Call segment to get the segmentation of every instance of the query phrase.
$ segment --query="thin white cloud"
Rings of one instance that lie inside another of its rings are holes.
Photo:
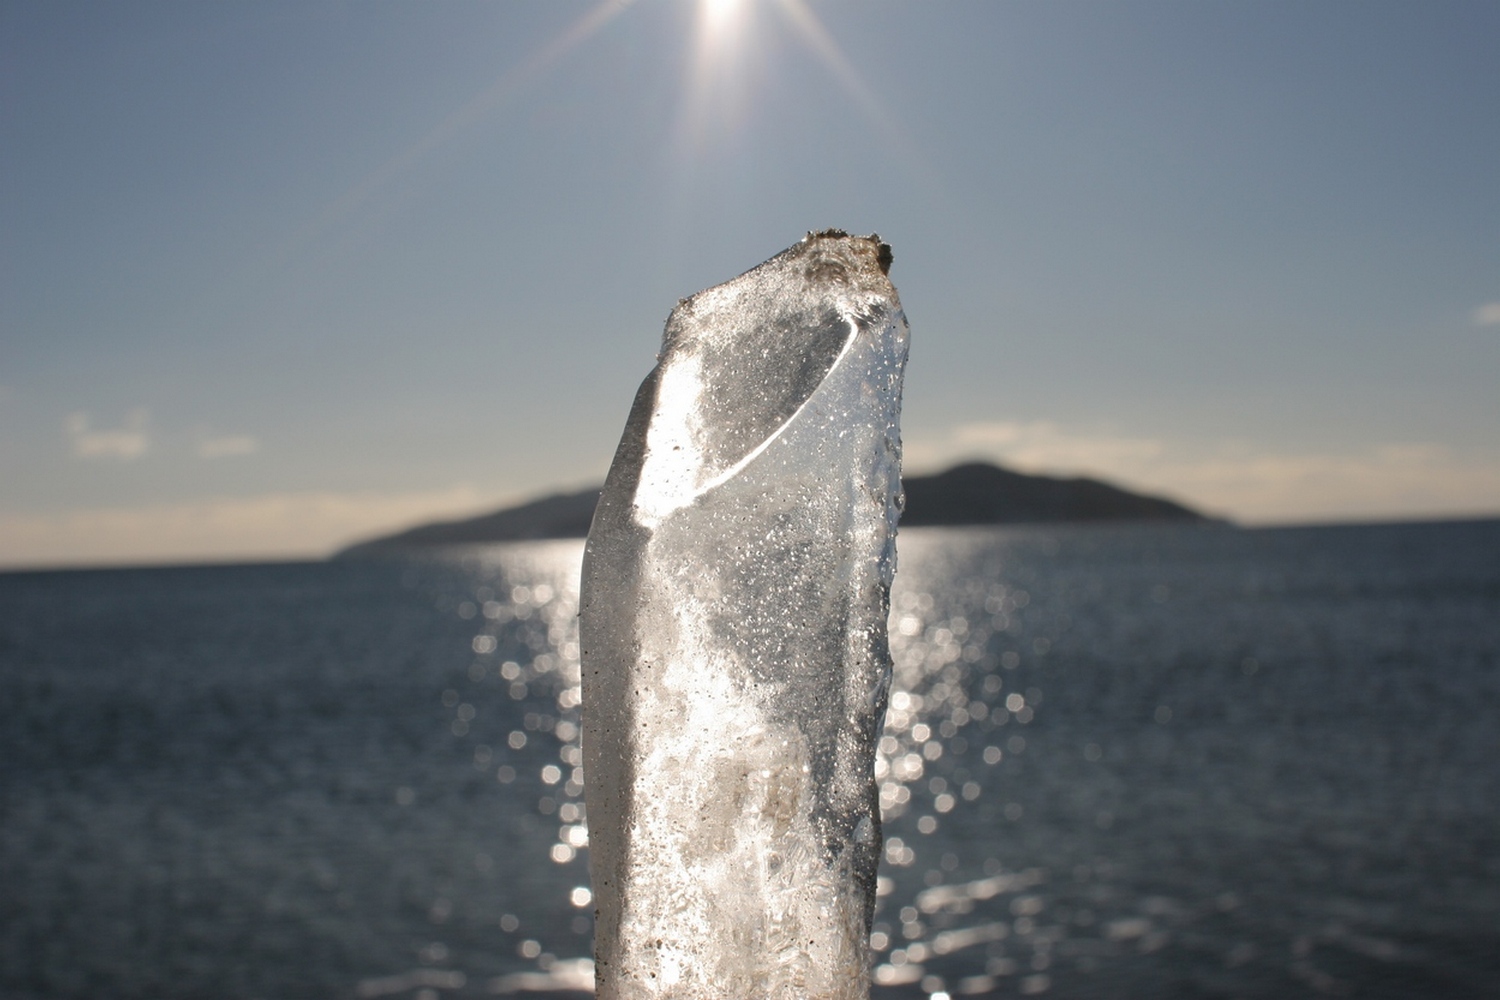
[[[1439,444],[1396,444],[1376,446],[1345,454],[1289,454],[1264,451],[1230,452],[1179,461],[1160,470],[1175,492],[1250,521],[1276,521],[1405,518],[1500,513],[1500,455],[1463,455]]]
[[[1206,512],[1224,515],[1245,523],[1255,523],[1500,514],[1500,450],[1464,451],[1430,443],[1385,443],[1341,452],[1297,452],[1239,442],[1194,445],[1104,431],[1075,430],[1049,421],[964,424],[937,436],[909,441],[906,466],[913,471],[932,471],[962,459],[987,458],[1027,472],[1099,477],[1141,491],[1172,497]]]
[[[1476,325],[1483,326],[1489,326],[1500,325],[1500,302],[1490,302],[1477,307],[1473,313],[1473,320]]]
[[[74,456],[79,458],[130,461],[141,457],[151,447],[147,429],[149,414],[143,407],[130,411],[123,426],[109,429],[93,429],[87,412],[76,412],[69,415],[65,424]]]
[[[1034,472],[1048,471],[1082,472],[1091,468],[1158,458],[1166,448],[1160,440],[1107,433],[1081,433],[1068,431],[1054,422],[1044,420],[1027,422],[1005,421],[962,424],[953,431],[954,440],[962,446],[1001,449],[1011,465]]]
[[[322,557],[344,544],[432,519],[472,514],[497,501],[462,485],[435,491],[392,493],[278,493],[258,496],[54,512],[0,514],[0,566],[8,567],[256,560]]]
[[[260,441],[252,435],[240,434],[238,435],[226,435],[203,438],[198,444],[197,453],[200,458],[209,460],[254,454],[260,450]]]

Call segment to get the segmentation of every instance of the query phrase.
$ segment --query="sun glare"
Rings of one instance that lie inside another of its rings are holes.
[[[689,162],[718,140],[739,130],[746,121],[768,40],[759,15],[768,8],[779,13],[793,36],[817,58],[849,98],[885,136],[891,149],[902,150],[907,145],[864,81],[805,0],[773,0],[758,5],[751,0],[697,0],[695,33],[678,124],[679,157]],[[597,4],[557,35],[448,115],[412,145],[393,156],[307,222],[281,251],[286,254],[320,235],[438,147],[474,125],[552,67],[566,54],[597,34],[609,22],[634,5],[633,0],[598,0]]]
[[[887,154],[927,182],[909,141],[882,107],[857,64],[848,57],[806,0],[697,0],[690,7],[694,24],[674,131],[672,159],[678,203],[671,215],[685,217],[702,177],[725,179],[756,159],[750,151],[758,113],[764,125],[772,113],[763,98],[785,100],[787,93],[782,68],[786,65],[788,42],[800,48],[825,70],[831,81],[870,124]]]
[[[698,13],[698,45],[700,57],[714,53],[721,55],[740,46],[748,28],[749,0],[699,0]]]
[[[700,149],[710,133],[731,131],[744,119],[753,76],[750,58],[754,43],[749,0],[698,0],[694,44],[691,54],[680,131],[689,148]]]
[[[745,3],[745,0],[700,0],[704,20],[710,31],[722,31],[728,29]]]

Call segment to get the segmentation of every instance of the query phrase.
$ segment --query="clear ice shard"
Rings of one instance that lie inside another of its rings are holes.
[[[837,1000],[868,997],[868,938],[881,842],[873,760],[891,672],[886,626],[901,497],[899,415],[908,326],[887,272],[891,251],[877,238],[816,232],[755,269],[680,302],[668,320],[657,364],[638,391],[593,521],[584,559],[581,610],[586,801],[596,922],[597,996],[603,1000],[647,998],[746,1000]]]

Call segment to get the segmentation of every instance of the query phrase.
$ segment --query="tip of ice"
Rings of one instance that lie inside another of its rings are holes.
[[[808,231],[802,242],[806,244],[821,239],[862,239],[874,245],[876,253],[876,262],[882,274],[888,275],[893,259],[893,251],[889,244],[884,243],[877,233],[873,233],[866,237],[855,237],[845,230],[834,228],[829,228],[824,230]]]

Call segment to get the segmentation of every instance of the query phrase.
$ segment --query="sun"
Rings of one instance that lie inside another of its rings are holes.
[[[749,116],[755,79],[756,27],[750,0],[696,0],[692,43],[689,51],[676,132],[679,158],[688,170],[706,150],[720,145],[726,137],[738,132]]]
[[[845,54],[806,0],[698,0],[692,5],[694,26],[676,131],[677,158],[689,173],[706,152],[726,146],[724,141],[744,132],[762,86],[773,71],[773,52],[788,35],[817,60],[894,153],[910,159],[909,143],[881,106],[856,65]]]
[[[699,46],[717,49],[724,49],[735,43],[736,39],[744,33],[749,0],[699,0],[698,15]]]
[[[735,21],[746,3],[746,0],[700,0],[700,4],[703,18],[707,26],[714,30],[725,30]]]

